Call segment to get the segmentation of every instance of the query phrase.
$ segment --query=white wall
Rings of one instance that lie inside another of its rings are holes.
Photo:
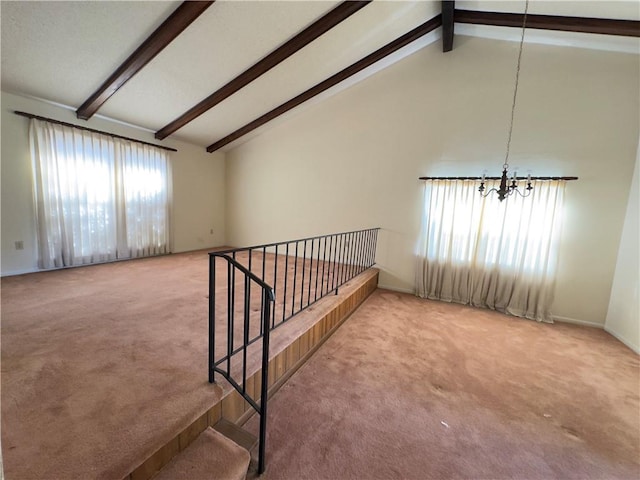
[[[611,293],[610,301],[606,319],[605,329],[622,341],[636,352],[640,354],[640,298],[639,294],[640,256],[640,185],[639,177],[640,159],[640,145],[639,148],[625,217]]]
[[[74,112],[51,104],[2,92],[1,103],[1,247],[0,269],[3,276],[37,270],[37,256],[35,220],[28,135],[28,119],[14,114],[15,109],[26,112],[130,137],[157,144],[152,133],[98,118],[86,122],[76,119]],[[174,252],[179,252],[211,247],[225,244],[225,153],[208,154],[203,147],[169,139],[164,145],[176,148],[179,152],[171,152],[173,179],[172,238]],[[15,241],[24,241],[24,250],[15,250]],[[212,228],[215,234],[210,234]]]
[[[420,223],[423,190],[419,175],[477,175],[486,169],[490,174],[499,175],[504,156],[518,44],[503,41],[456,36],[454,50],[443,55],[439,41],[323,102],[305,109],[259,136],[227,153],[227,241],[233,245],[245,245],[374,226],[382,227],[378,256],[381,286],[410,291],[414,290],[414,249]],[[604,325],[637,144],[639,109],[639,64],[638,55],[528,44],[524,52],[510,163],[523,173],[530,169],[533,175],[577,175],[581,180],[567,184],[566,217],[553,313],[560,318]]]

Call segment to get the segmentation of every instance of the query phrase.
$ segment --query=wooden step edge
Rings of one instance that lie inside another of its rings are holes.
[[[258,442],[258,438],[238,425],[229,421],[222,417],[212,428],[248,451],[251,452]]]

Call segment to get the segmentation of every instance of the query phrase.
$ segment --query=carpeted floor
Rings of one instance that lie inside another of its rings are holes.
[[[208,254],[204,251],[2,278],[2,346],[2,446],[5,476],[9,480],[121,479],[215,404],[230,387],[225,383],[212,385],[207,382],[208,314]],[[328,296],[273,333],[271,355],[276,354],[321,316],[324,309],[330,308],[360,280],[355,279],[341,289],[341,294]],[[315,286],[320,268],[310,269],[308,261],[302,289],[302,263],[298,262],[296,306],[303,289],[308,302],[310,282]],[[253,330],[258,328],[260,298],[256,288],[251,291]],[[216,290],[224,294],[227,287],[226,266],[219,260]],[[279,255],[278,285],[283,291],[284,267],[294,269],[294,262]],[[216,344],[219,352],[226,350],[227,335],[219,327]],[[274,256],[267,254],[266,272],[268,280],[273,279]],[[251,355],[248,373],[258,370],[259,355]],[[277,294],[276,313],[281,317],[283,294]],[[244,302],[242,293],[238,293],[234,308],[239,312]],[[226,314],[227,301],[219,301],[215,308]],[[293,278],[289,276],[287,297],[292,300]],[[261,267],[260,254],[253,256],[254,266]],[[237,258],[248,266],[246,253]],[[242,277],[238,275],[235,283],[242,285]]]
[[[640,479],[640,443],[639,356],[602,330],[564,324],[547,325],[509,317],[495,312],[421,299],[378,289],[270,400],[267,441],[267,470],[261,479],[504,479]],[[244,427],[257,434],[257,415]]]

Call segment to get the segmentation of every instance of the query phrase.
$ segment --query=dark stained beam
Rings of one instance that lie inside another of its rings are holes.
[[[165,138],[210,109],[263,74],[280,63],[347,18],[368,4],[371,0],[365,1],[346,1],[340,4],[314,23],[299,33],[258,62],[176,119],[156,132],[155,137],[160,140]]]
[[[442,0],[442,30],[443,52],[447,52],[451,51],[453,47],[454,29],[454,20],[455,0]]]
[[[565,31],[635,37],[640,37],[640,22],[633,20],[624,20],[578,17],[573,17],[527,14],[526,28]],[[523,20],[523,14],[517,13],[509,13],[487,12],[455,9],[454,22],[498,26],[502,26],[522,28]]]
[[[433,18],[353,64],[267,113],[207,147],[207,152],[211,153],[239,138],[310,99],[357,73],[430,32],[442,25],[442,16],[438,15]]]
[[[214,1],[185,1],[125,60],[103,84],[77,109],[76,114],[79,119],[87,120],[120,88],[149,62],[209,7]]]

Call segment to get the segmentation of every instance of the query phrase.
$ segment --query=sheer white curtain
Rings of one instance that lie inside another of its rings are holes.
[[[515,194],[500,203],[494,195],[484,198],[479,194],[475,181],[425,181],[425,201],[423,223],[419,240],[416,291],[419,296],[489,308],[540,321],[552,322],[550,309],[553,299],[558,251],[564,181],[533,181],[533,194],[525,199]],[[487,183],[487,190],[494,186]]]
[[[169,165],[167,152],[151,146],[116,139],[116,156],[119,169],[119,190],[124,200],[119,202],[124,212],[119,216],[122,220],[120,229],[122,233],[120,241],[119,256],[132,258],[167,253],[169,243]]]
[[[169,252],[169,158],[164,150],[70,127],[32,119],[30,126],[30,138],[34,178],[40,268],[51,268],[86,264]]]

